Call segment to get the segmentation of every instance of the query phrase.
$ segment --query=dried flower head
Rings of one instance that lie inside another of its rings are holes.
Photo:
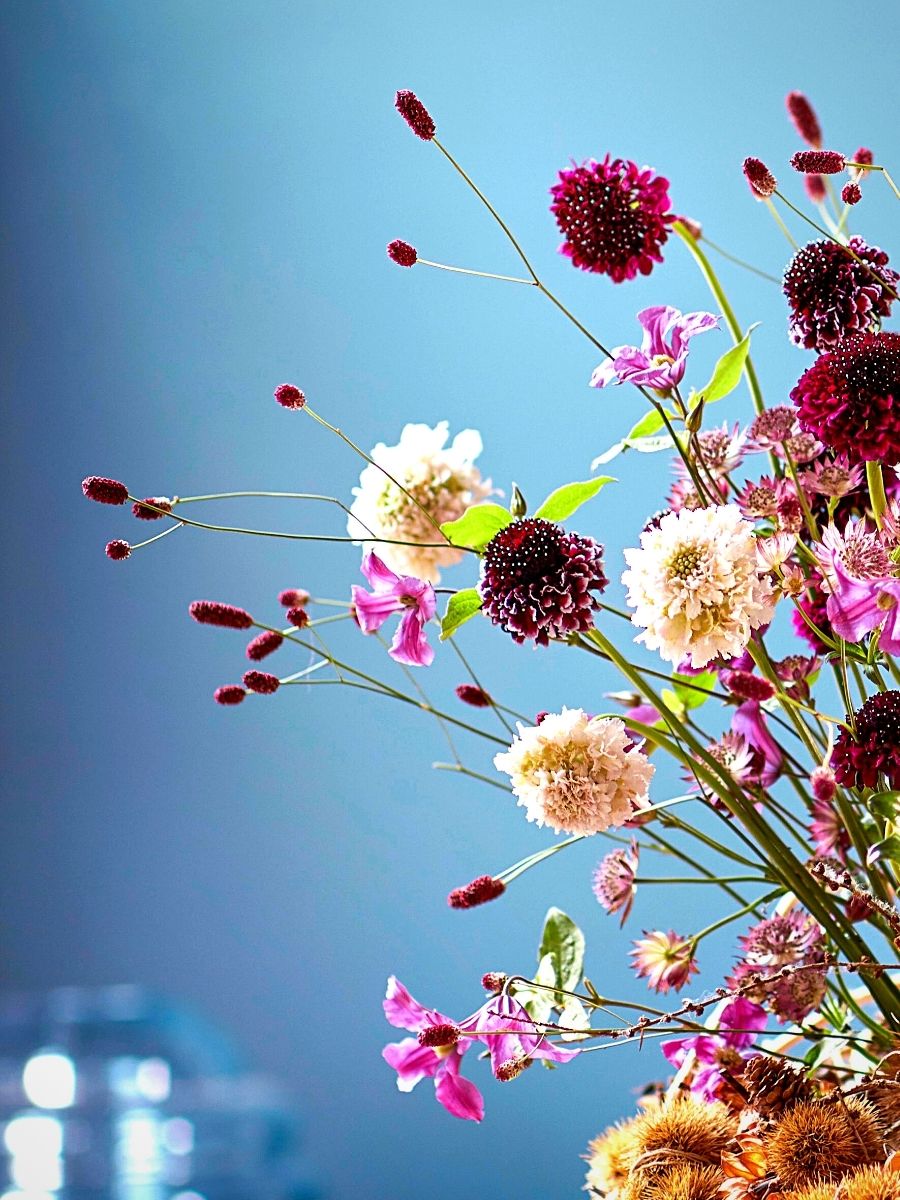
[[[128,498],[128,489],[124,484],[116,480],[104,477],[96,477],[92,476],[84,479],[82,483],[82,489],[85,497],[95,502],[113,505],[123,505]]]
[[[593,627],[593,612],[600,607],[594,593],[602,593],[608,582],[603,570],[603,547],[591,538],[567,532],[561,526],[540,518],[522,518],[512,522],[493,537],[485,549],[479,585],[485,615],[520,643],[530,639],[545,647],[551,639],[565,638],[574,632],[583,632]]]
[[[278,649],[283,643],[283,634],[273,630],[265,630],[252,639],[246,648],[246,656],[253,661],[260,661]]]
[[[395,263],[403,267],[413,267],[417,261],[417,251],[412,245],[400,239],[396,239],[388,244],[387,249],[388,257]]]
[[[853,1169],[884,1161],[884,1151],[877,1117],[870,1106],[854,1098],[848,1098],[839,1103],[809,1101],[793,1106],[780,1119],[768,1140],[768,1159],[783,1188],[797,1188],[824,1181],[838,1181]]]
[[[249,613],[238,607],[223,603],[208,601],[193,601],[189,607],[189,612],[192,618],[199,623],[239,629],[246,629],[252,626],[253,620]]]
[[[245,689],[238,685],[225,685],[216,689],[214,693],[214,698],[217,703],[224,706],[233,706],[241,703],[244,699],[246,695]]]
[[[785,273],[783,288],[790,312],[789,335],[795,343],[807,349],[822,351],[835,345],[844,337],[877,329],[882,318],[889,316],[900,276],[888,266],[888,255],[877,247],[870,246],[860,237],[854,236],[846,248],[831,240],[812,241],[796,252]]]
[[[802,427],[813,433],[833,451],[846,453],[852,458],[900,464],[900,332],[863,333],[843,340],[821,356],[803,375],[791,393]]]
[[[417,137],[423,140],[433,140],[436,130],[435,123],[426,108],[414,93],[409,90],[398,90],[395,97],[395,107]]]
[[[819,174],[824,175],[841,173],[845,168],[846,161],[843,155],[835,151],[826,150],[797,151],[790,160],[791,166],[796,170],[805,174]]]
[[[285,383],[277,387],[274,392],[274,397],[281,406],[289,409],[298,410],[304,407],[306,400],[305,396],[301,389],[292,384]]]
[[[553,200],[551,210],[564,237],[560,250],[580,269],[608,275],[615,284],[632,279],[639,273],[648,275],[656,262],[662,262],[661,249],[668,236],[668,228],[676,218],[669,209],[668,180],[628,160],[612,159],[607,155],[602,162],[592,160],[559,172],[559,182],[550,189]]]
[[[124,560],[130,557],[132,550],[131,546],[126,540],[117,539],[111,541],[106,544],[105,551],[107,557],[114,561],[119,561]]]
[[[877,1165],[862,1168],[843,1178],[838,1193],[839,1200],[900,1200],[900,1172]]]
[[[743,163],[743,173],[753,195],[759,200],[766,199],[773,194],[777,186],[777,181],[767,166],[759,158],[747,157]]]
[[[591,717],[581,709],[564,708],[560,714],[549,713],[539,725],[528,727],[518,724],[518,734],[508,751],[495,755],[494,766],[510,776],[513,791],[530,821],[551,827],[555,832],[590,834],[621,826],[647,805],[647,789],[656,769],[635,745],[622,721],[616,718]]]
[[[588,1168],[586,1179],[586,1189],[591,1196],[613,1196],[627,1181],[635,1152],[634,1128],[639,1118],[632,1118],[611,1126],[589,1143],[587,1156]]]
[[[786,98],[786,105],[789,116],[800,137],[811,147],[815,149],[820,149],[822,144],[822,135],[819,120],[808,98],[800,91],[790,91]]]
[[[718,505],[692,511],[684,510],[664,516],[656,529],[642,532],[640,549],[625,549],[628,568],[622,578],[628,590],[628,603],[634,608],[632,622],[645,630],[636,640],[659,652],[664,659],[677,665],[688,657],[693,668],[702,668],[717,657],[735,657],[744,651],[753,630],[771,621],[775,600],[772,582],[759,568],[753,527],[734,505]]]
[[[725,1105],[718,1102],[706,1102],[689,1095],[675,1098],[664,1105],[637,1118],[633,1126],[635,1148],[631,1167],[632,1173],[647,1185],[687,1162],[700,1166],[719,1166],[721,1155],[734,1132],[734,1121]]]
[[[165,497],[148,497],[141,501],[136,501],[132,506],[133,517],[143,520],[153,520],[160,519],[165,515],[169,515],[172,511],[173,504],[171,500]],[[155,507],[146,507],[150,505]],[[155,511],[158,509],[163,511]]]
[[[900,691],[893,690],[875,694],[869,697],[852,718],[854,734],[843,728],[836,741],[831,760],[837,782],[845,786],[874,788],[878,786],[879,776],[883,774],[890,788],[900,788]]]
[[[448,903],[450,907],[458,909],[466,909],[486,903],[495,899],[505,892],[505,885],[501,879],[486,874],[478,877],[468,884],[452,890],[448,897]]]
[[[690,1162],[677,1161],[668,1170],[649,1182],[639,1173],[631,1178],[622,1190],[617,1200],[722,1200],[721,1187],[724,1181],[723,1172],[716,1166],[697,1166]]]

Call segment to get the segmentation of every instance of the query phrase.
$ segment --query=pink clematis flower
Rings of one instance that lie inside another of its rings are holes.
[[[670,306],[654,306],[638,312],[637,319],[645,331],[641,346],[618,346],[612,352],[612,357],[596,368],[590,380],[590,386],[600,388],[614,382],[630,382],[638,386],[645,386],[667,395],[680,383],[685,373],[689,339],[696,335],[718,327],[718,318],[707,312],[695,312],[684,314]]]
[[[434,617],[436,609],[435,593],[431,584],[411,576],[400,576],[391,571],[373,551],[363,558],[361,570],[373,589],[370,593],[358,585],[352,588],[353,602],[360,627],[366,635],[377,631],[394,612],[403,614],[389,650],[390,656],[400,663],[419,666],[430,666],[434,657],[434,650],[428,643],[425,631],[425,624]]]
[[[680,1068],[692,1050],[695,1057],[695,1066],[690,1083],[690,1091],[709,1103],[715,1100],[723,1080],[722,1071],[739,1071],[743,1061],[752,1055],[748,1053],[757,1033],[766,1027],[768,1017],[763,1007],[739,996],[730,1002],[722,1011],[716,1030],[689,1038],[666,1041],[661,1046],[664,1055],[674,1067]]]
[[[510,995],[504,993],[490,999],[472,1017],[461,1023],[462,1032],[471,1031],[490,1051],[493,1073],[498,1080],[505,1082],[516,1077],[536,1059],[544,1059],[557,1063],[567,1063],[580,1052],[565,1049],[552,1043],[541,1029],[537,1027],[523,1006]]]
[[[769,787],[780,775],[783,767],[784,755],[768,728],[761,704],[756,700],[747,700],[738,707],[733,714],[731,728],[734,733],[741,737],[754,753],[753,780],[763,787]]]
[[[887,577],[862,580],[850,576],[836,556],[832,565],[832,591],[826,603],[826,612],[835,632],[848,642],[858,642],[867,633],[881,627],[878,645],[881,650],[892,655],[900,654],[900,579]]]
[[[461,1033],[459,1026],[438,1012],[423,1007],[394,976],[390,976],[383,1006],[388,1021],[395,1026],[426,1037],[412,1037],[386,1046],[382,1053],[386,1062],[397,1071],[397,1085],[400,1091],[409,1092],[424,1078],[434,1078],[436,1099],[455,1117],[480,1122],[484,1115],[484,1099],[475,1085],[460,1075],[460,1063],[465,1052],[475,1041]],[[428,1040],[428,1030],[440,1028],[460,1031],[455,1043],[433,1046],[421,1043]]]

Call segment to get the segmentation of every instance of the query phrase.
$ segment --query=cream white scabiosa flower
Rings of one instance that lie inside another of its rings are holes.
[[[508,751],[495,755],[495,766],[510,776],[513,791],[530,821],[553,828],[557,833],[591,834],[622,825],[648,805],[647,789],[656,769],[629,736],[623,722],[617,718],[589,717],[583,710],[564,708],[560,714],[549,714],[535,727],[518,726],[518,734]]]
[[[775,600],[773,583],[758,560],[753,527],[732,504],[666,514],[655,527],[642,533],[640,548],[627,549],[624,554],[629,567],[623,576],[634,623],[645,630],[636,640],[660,652],[662,658],[676,665],[688,657],[693,667],[702,668],[718,656],[733,657],[743,652],[753,630],[771,621]]]
[[[420,507],[421,504],[439,525],[457,519],[471,505],[492,493],[491,480],[483,480],[474,462],[482,450],[482,439],[476,430],[463,430],[446,446],[450,428],[445,420],[432,428],[424,424],[406,424],[397,445],[376,444],[369,455],[378,466],[369,465],[362,471],[348,522],[348,533],[362,542],[366,551],[374,550],[393,571],[435,583],[440,579],[440,569],[458,562],[463,553],[451,547],[403,546],[367,540],[373,537],[420,543],[438,543],[445,540]],[[418,505],[386,476],[385,471],[406,488]]]

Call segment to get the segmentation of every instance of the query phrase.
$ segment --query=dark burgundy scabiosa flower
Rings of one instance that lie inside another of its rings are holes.
[[[244,675],[242,680],[245,687],[252,692],[263,695],[272,694],[277,691],[280,685],[280,681],[277,676],[265,672],[254,670],[248,670]]]
[[[824,175],[841,173],[846,167],[846,158],[838,152],[829,150],[809,150],[796,152],[790,160],[791,166],[796,170],[805,174],[819,174]]]
[[[306,403],[306,399],[304,394],[301,389],[292,384],[285,383],[277,387],[274,392],[274,397],[279,404],[285,408],[297,410],[301,409]]]
[[[795,343],[807,349],[825,351],[839,340],[852,334],[870,331],[877,328],[882,317],[889,316],[899,275],[889,267],[887,254],[857,236],[850,239],[849,251],[831,240],[812,241],[797,252],[785,272],[783,288],[790,309],[789,334]]]
[[[123,483],[109,478],[92,476],[84,479],[82,483],[82,489],[85,497],[95,502],[114,505],[123,505],[128,497],[128,489]]]
[[[631,161],[607,157],[601,162],[592,160],[559,172],[559,182],[550,189],[553,200],[551,210],[565,239],[559,249],[579,268],[608,276],[617,283],[650,273],[654,263],[663,261],[660,251],[668,236],[668,228],[676,217],[669,209],[668,181],[647,167],[641,168]]]
[[[609,583],[603,571],[602,546],[590,538],[566,532],[561,526],[540,518],[522,518],[514,521],[494,536],[485,549],[479,586],[485,614],[519,643],[531,638],[537,645],[547,645],[550,640],[589,630],[593,624],[592,614],[599,606],[592,592],[602,592]]]
[[[256,636],[246,647],[246,656],[253,661],[260,661],[278,649],[283,644],[283,635],[277,631],[265,630]]]
[[[246,629],[251,627],[253,623],[252,617],[243,609],[224,603],[208,601],[193,601],[189,607],[189,612],[192,618],[199,623],[239,629]]]
[[[851,206],[856,204],[861,200],[862,196],[861,189],[857,183],[853,182],[849,182],[843,186],[841,193],[841,198],[844,203]]]
[[[463,683],[457,686],[455,692],[458,698],[463,702],[477,708],[491,707],[492,702],[491,698],[485,690],[476,685]]]
[[[815,149],[821,148],[822,136],[820,124],[816,114],[809,100],[801,91],[790,91],[786,98],[786,107],[790,118],[800,137],[810,146]]]
[[[743,163],[743,172],[752,193],[759,200],[765,199],[772,195],[777,186],[777,181],[767,166],[759,159],[752,157],[746,157]]]
[[[217,703],[224,706],[232,706],[242,703],[246,695],[245,689],[238,685],[225,685],[216,689],[214,693],[214,698]]]
[[[458,909],[466,909],[486,903],[499,897],[506,890],[503,881],[498,878],[487,875],[478,877],[468,884],[452,890],[448,896],[448,903],[450,907]]]
[[[408,243],[399,239],[390,242],[387,247],[387,253],[390,259],[398,265],[405,267],[412,267],[417,261],[417,252],[415,248]]]
[[[880,461],[892,465],[900,464],[900,334],[891,332],[861,334],[844,339],[820,357],[803,375],[791,393],[791,399],[797,408],[801,427],[814,434],[832,451],[846,453],[852,461]]]
[[[433,140],[436,130],[435,123],[426,108],[411,90],[401,90],[396,93],[394,106],[415,134],[423,140]]]
[[[108,542],[105,549],[106,556],[112,560],[117,561],[124,560],[131,556],[132,547],[127,541],[118,539]]]
[[[132,506],[132,513],[134,517],[143,520],[157,520],[172,512],[172,501],[165,497],[147,497],[142,501],[137,501]],[[153,508],[145,507],[149,505],[155,506]],[[163,511],[156,511],[158,509]]]
[[[900,691],[893,690],[871,696],[854,715],[855,737],[843,729],[837,741],[830,761],[839,784],[857,787],[876,788],[880,774],[884,775],[891,789],[900,788]]]

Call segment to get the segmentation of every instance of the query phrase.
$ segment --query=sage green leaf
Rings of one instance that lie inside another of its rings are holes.
[[[563,522],[586,502],[597,494],[607,483],[616,481],[611,477],[602,476],[590,480],[570,483],[557,489],[546,498],[535,513],[535,517],[555,522]]]
[[[478,613],[482,606],[482,599],[476,588],[470,588],[458,592],[451,596],[441,622],[440,640],[447,640],[463,624]]]
[[[453,545],[481,551],[495,535],[512,522],[513,518],[510,512],[501,506],[493,503],[482,503],[471,506],[458,520],[445,523],[441,526],[441,531]]]
[[[551,907],[547,913],[538,954],[541,960],[547,955],[551,956],[555,984],[559,989],[574,990],[580,982],[583,974],[585,939],[583,933],[569,916],[557,908]]]
[[[753,324],[740,341],[722,355],[716,364],[709,382],[697,394],[697,403],[701,399],[708,404],[719,400],[730,394],[738,385],[749,353],[751,334],[757,326]]]

